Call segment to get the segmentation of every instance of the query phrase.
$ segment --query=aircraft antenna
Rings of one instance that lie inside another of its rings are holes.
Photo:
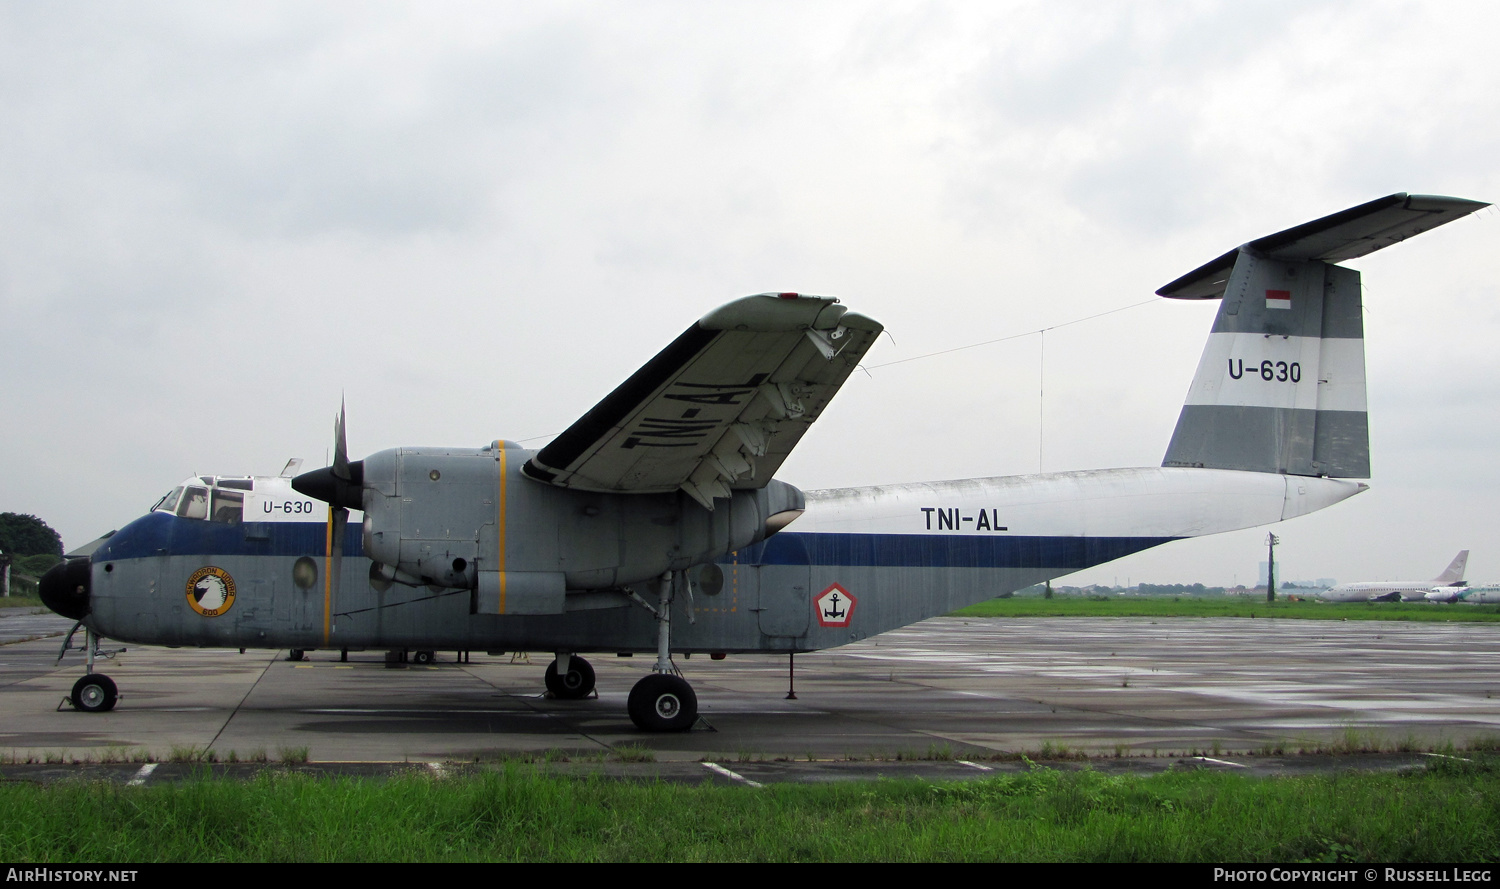
[[[1044,387],[1045,365],[1045,335],[1047,328],[1039,329],[1039,417],[1038,438],[1039,474],[1044,472]]]

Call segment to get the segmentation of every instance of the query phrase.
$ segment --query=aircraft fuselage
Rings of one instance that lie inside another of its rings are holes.
[[[342,566],[337,587],[329,583],[326,506],[313,501],[302,507],[282,479],[259,479],[240,522],[226,523],[155,511],[125,526],[93,552],[85,624],[103,636],[136,643],[213,647],[646,652],[656,648],[657,620],[629,592],[655,604],[657,578],[667,570],[686,568],[692,594],[675,599],[671,649],[680,652],[807,651],[833,647],[1184,537],[1264,524],[1319,509],[1364,489],[1356,482],[1207,469],[1149,468],[1108,470],[816,491],[806,494],[804,515],[768,539],[700,553],[695,561],[667,563],[690,542],[711,548],[715,523],[729,523],[728,503],[711,513],[683,495],[611,495],[564,491],[514,476],[507,498],[541,495],[569,502],[544,525],[538,503],[526,501],[527,527],[506,527],[509,566],[568,579],[560,610],[550,614],[498,613],[481,601],[480,590],[438,582],[413,586],[382,578],[384,563],[370,559],[361,523],[351,520],[340,543]],[[487,551],[452,522],[419,540],[444,559],[462,558],[484,570]],[[591,523],[623,512],[629,525],[662,528],[654,559],[631,560],[621,541],[622,521]],[[498,479],[494,490],[468,492],[486,510],[498,501]]]

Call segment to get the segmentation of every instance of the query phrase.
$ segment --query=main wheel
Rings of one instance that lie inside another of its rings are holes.
[[[575,655],[569,658],[569,667],[566,674],[559,674],[556,660],[549,664],[544,675],[545,684],[548,690],[555,698],[576,700],[584,698],[594,690],[596,682],[595,672],[591,665],[584,659]]]
[[[435,662],[435,652],[430,650],[419,650],[413,653],[413,663],[420,665],[429,665]]]
[[[696,695],[686,681],[674,675],[653,673],[639,680],[628,695],[627,708],[632,721],[637,727],[649,732],[677,732],[689,730],[697,718]]]
[[[77,710],[85,712],[106,712],[113,709],[118,699],[117,686],[110,678],[102,674],[89,674],[80,678],[73,687],[70,696],[72,704]]]
[[[290,649],[287,659],[288,661],[299,662],[306,659],[306,654],[304,649]]]

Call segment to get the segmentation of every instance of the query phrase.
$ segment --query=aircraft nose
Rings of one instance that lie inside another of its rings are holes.
[[[90,611],[89,599],[90,589],[91,561],[87,558],[73,559],[57,565],[47,571],[39,581],[39,596],[45,605],[59,615],[81,621]]]

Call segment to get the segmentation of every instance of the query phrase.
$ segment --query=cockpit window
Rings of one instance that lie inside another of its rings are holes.
[[[162,511],[171,512],[175,511],[176,504],[183,490],[183,487],[177,487],[164,496],[152,507],[151,511]]]
[[[218,488],[228,488],[245,491],[249,491],[253,490],[253,479],[248,478],[238,479],[219,478],[216,482]]]
[[[176,514],[180,517],[192,519],[204,519],[208,517],[208,489],[200,487],[189,486],[177,507]]]
[[[213,492],[213,510],[211,516],[211,521],[232,524],[239,524],[242,520],[244,494],[238,491],[231,491],[218,489]]]

